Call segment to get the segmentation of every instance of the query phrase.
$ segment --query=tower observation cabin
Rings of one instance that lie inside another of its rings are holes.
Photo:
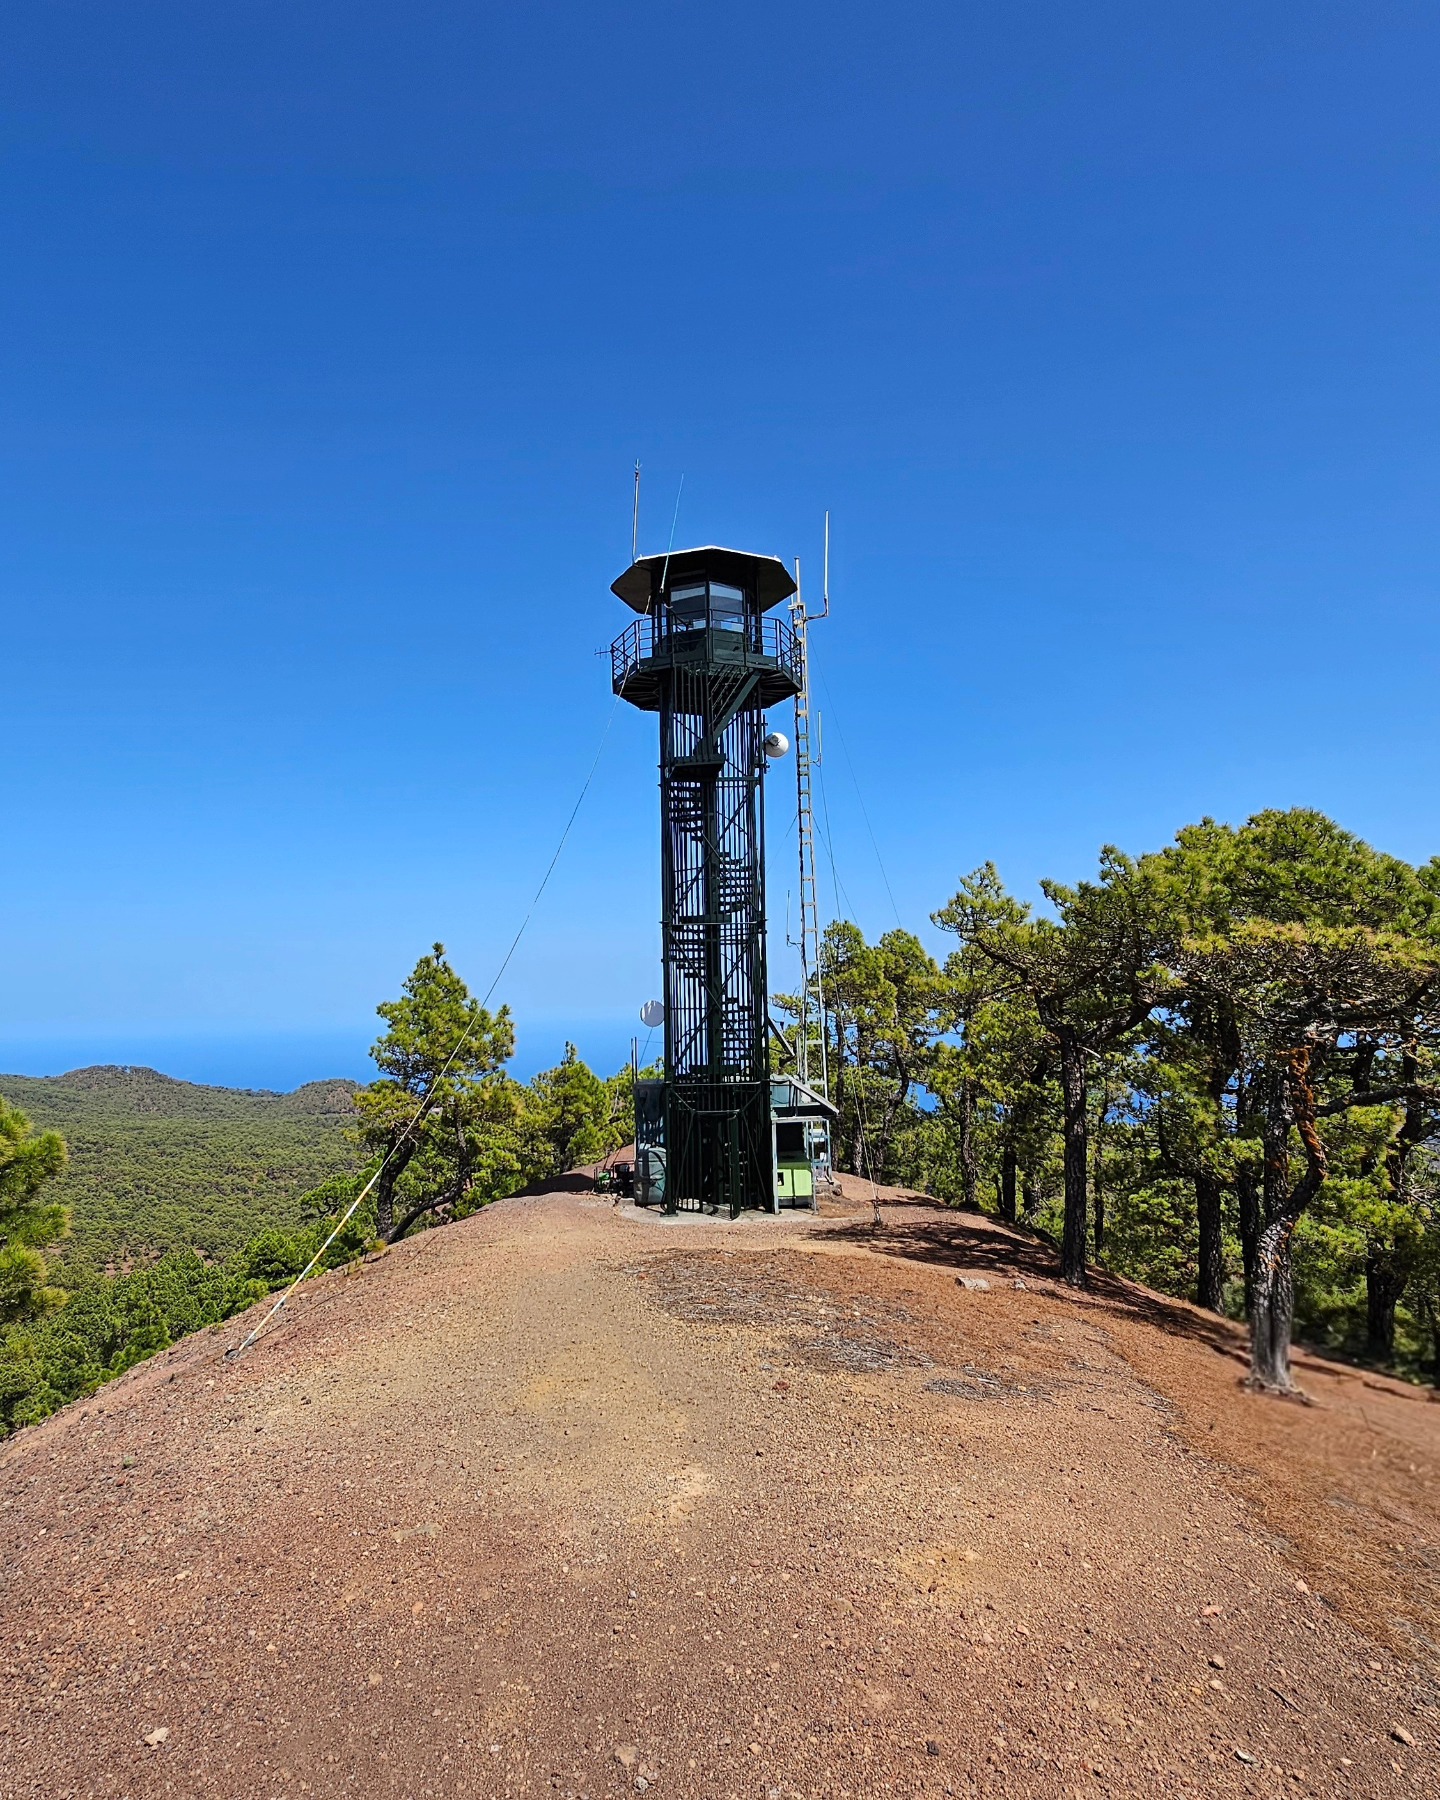
[[[640,710],[658,714],[664,988],[664,1080],[641,1084],[637,1097],[637,1170],[642,1198],[663,1199],[667,1210],[774,1208],[779,1198],[768,1047],[769,1026],[765,934],[763,783],[767,760],[767,709],[795,696],[804,681],[801,654],[789,622],[770,613],[796,591],[795,581],[777,558],[712,546],[637,559],[613,584],[613,590],[638,616],[611,646],[613,691]]]

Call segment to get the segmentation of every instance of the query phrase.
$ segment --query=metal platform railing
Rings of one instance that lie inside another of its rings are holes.
[[[692,665],[698,661],[714,661],[728,668],[778,668],[798,682],[801,674],[800,650],[790,624],[779,618],[752,619],[742,628],[675,629],[662,618],[647,616],[635,620],[611,645],[612,681],[617,690],[641,665],[674,662]]]

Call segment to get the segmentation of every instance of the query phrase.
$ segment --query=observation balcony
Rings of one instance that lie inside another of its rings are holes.
[[[641,710],[659,711],[677,675],[758,674],[757,704],[764,709],[795,696],[801,685],[800,653],[791,627],[782,619],[751,614],[721,623],[714,617],[713,611],[706,623],[675,617],[668,609],[636,619],[611,645],[613,691]]]

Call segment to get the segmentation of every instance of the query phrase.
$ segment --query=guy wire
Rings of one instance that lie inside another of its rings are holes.
[[[836,723],[834,728],[839,738],[866,828],[898,927],[903,928],[903,923],[865,801],[856,770],[843,734]],[[826,690],[827,707],[833,719],[833,705],[827,685]]]
[[[440,1092],[440,1086],[473,1032],[479,1018],[470,1019],[416,1111],[356,1197],[351,1202],[323,1244],[247,1337],[224,1355],[236,1359],[258,1339],[305,1279],[309,1277],[360,1205],[372,1191],[389,1163],[411,1138]],[[559,842],[517,931],[478,1007],[483,1012],[514,954],[549,883],[597,771],[620,699],[617,693],[609,711],[594,758],[560,836]]]
[[[682,471],[677,488],[677,494],[665,559],[662,569],[660,591],[664,592],[668,573],[668,564],[672,554],[679,513],[684,480],[684,474]]]

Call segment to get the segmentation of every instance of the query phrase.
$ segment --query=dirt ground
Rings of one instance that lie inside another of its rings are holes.
[[[1050,1252],[982,1220],[927,1204],[837,1205],[827,1218],[664,1221],[588,1195],[559,1193],[500,1205],[303,1290],[284,1319],[240,1359],[225,1359],[246,1321],[196,1336],[3,1447],[0,1492],[4,1584],[0,1791],[8,1800],[68,1796],[693,1796],[705,1800],[941,1795],[1433,1795],[1440,1791],[1440,1406],[1404,1386],[1302,1358],[1309,1408],[1245,1395],[1234,1329],[1118,1281],[1080,1297],[1056,1285]]]

